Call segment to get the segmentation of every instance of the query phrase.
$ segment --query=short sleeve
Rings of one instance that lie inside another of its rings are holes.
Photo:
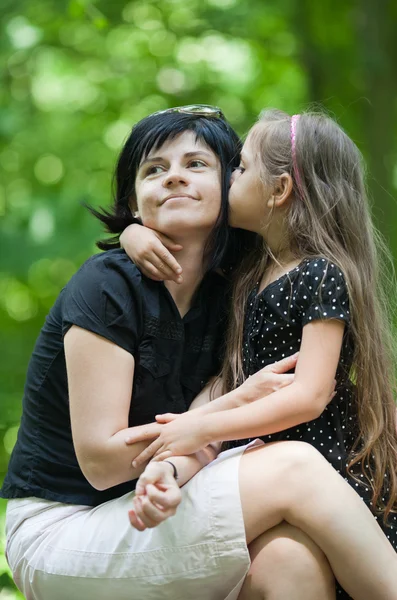
[[[137,281],[141,279],[138,269],[126,257],[122,257],[119,250],[115,255],[113,250],[97,255],[87,261],[72,278],[63,290],[62,307],[62,330],[63,336],[73,324],[103,337],[121,347],[133,355],[140,335],[143,318],[142,313],[142,303],[139,297]]]
[[[323,258],[308,260],[304,265],[299,279],[296,300],[296,304],[300,312],[303,326],[310,322],[317,320],[321,320],[336,319],[341,320],[348,324],[350,323],[349,300],[346,282],[343,273],[337,265]]]

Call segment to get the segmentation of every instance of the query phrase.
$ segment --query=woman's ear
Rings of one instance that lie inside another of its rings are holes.
[[[287,173],[283,173],[278,177],[274,188],[273,193],[268,202],[268,206],[274,208],[283,206],[291,196],[293,188],[293,183],[291,175]]]
[[[139,213],[137,203],[135,196],[130,196],[129,201],[129,207],[134,217],[139,217]]]

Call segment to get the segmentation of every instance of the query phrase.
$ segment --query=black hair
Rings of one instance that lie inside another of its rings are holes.
[[[228,227],[228,195],[232,170],[240,163],[241,141],[228,122],[220,118],[206,117],[175,112],[159,114],[149,115],[134,126],[118,158],[114,176],[114,202],[110,210],[88,207],[92,214],[98,218],[106,227],[106,231],[115,235],[110,239],[98,241],[97,246],[101,249],[106,250],[119,247],[119,236],[129,224],[142,222],[132,214],[131,206],[135,197],[135,180],[140,163],[151,151],[161,147],[168,140],[173,139],[185,131],[192,131],[196,136],[196,140],[205,143],[219,159],[221,167],[221,207],[219,215],[206,247],[207,270],[220,266],[224,256],[228,254],[232,241],[240,236]]]

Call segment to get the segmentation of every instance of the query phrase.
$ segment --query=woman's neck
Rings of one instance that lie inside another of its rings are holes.
[[[182,317],[187,313],[191,306],[193,297],[204,276],[204,265],[203,257],[204,249],[202,243],[193,243],[189,244],[185,243],[183,249],[176,253],[174,255],[182,268],[182,272],[183,282],[179,284],[173,281],[166,281],[165,285],[169,291]]]

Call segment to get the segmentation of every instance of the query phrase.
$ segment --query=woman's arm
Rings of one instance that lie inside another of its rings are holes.
[[[73,440],[78,461],[84,475],[93,487],[103,490],[123,482],[137,478],[143,470],[144,465],[136,469],[132,467],[132,461],[149,443],[144,441],[126,447],[125,440],[126,435],[142,428],[128,428],[128,418],[131,401],[134,366],[134,358],[130,353],[111,342],[89,331],[73,325],[66,334],[64,341],[68,380],[71,423]],[[145,426],[145,431],[150,430],[153,438],[154,431],[161,430],[162,425],[150,424]]]
[[[137,478],[145,467],[144,463],[138,468],[132,468],[132,462],[161,431],[162,425],[155,423],[128,428],[128,417],[130,408],[134,370],[134,359],[131,354],[108,340],[79,327],[73,325],[65,336],[65,352],[68,376],[70,410],[73,440],[79,465],[88,481],[97,489],[106,489],[123,482]],[[193,456],[176,458],[176,466],[180,473],[179,484],[183,485],[203,467],[216,457],[219,450],[218,445],[210,445]],[[124,439],[133,434],[138,435],[145,431],[148,441],[137,442],[127,446]],[[209,400],[210,384],[196,399],[191,406],[199,406]]]

